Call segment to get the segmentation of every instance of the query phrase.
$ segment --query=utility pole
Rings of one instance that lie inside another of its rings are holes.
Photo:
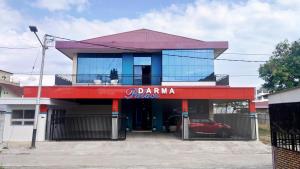
[[[42,47],[42,58],[40,70],[39,79],[38,90],[36,99],[35,114],[34,119],[34,123],[32,137],[31,148],[35,148],[36,139],[37,133],[38,120],[38,116],[40,112],[40,102],[41,98],[42,84],[44,68],[45,53],[48,48],[47,45],[47,37],[50,36],[46,34],[45,33],[44,38],[42,43],[39,37],[36,32],[38,31],[36,27],[34,26],[29,26],[31,32],[33,32],[37,38],[40,43]]]

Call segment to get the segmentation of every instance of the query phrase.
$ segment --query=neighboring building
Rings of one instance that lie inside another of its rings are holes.
[[[260,124],[269,124],[269,115],[268,98],[269,93],[266,88],[260,87],[256,92],[256,96],[255,105],[258,118],[259,125]]]
[[[256,98],[256,100],[261,101],[268,101],[268,97],[269,93],[267,89],[262,87],[258,89],[256,95],[257,100]]]
[[[23,91],[19,83],[14,81],[12,77],[14,75],[11,73],[6,71],[0,70],[0,100],[6,99],[14,97],[21,97]],[[0,103],[0,144],[3,140],[5,119],[7,110],[7,106],[5,104],[1,104],[1,100]]]
[[[126,131],[138,131],[166,132],[171,125],[181,131],[183,139],[189,139],[192,132],[199,133],[203,132],[190,125],[200,123],[217,124],[210,121],[221,121],[227,118],[225,128],[217,128],[207,133],[228,136],[230,129],[232,138],[241,138],[256,139],[255,117],[251,113],[255,113],[255,89],[250,87],[229,87],[229,75],[216,75],[214,71],[214,60],[228,48],[228,41],[203,41],[144,29],[132,31],[75,42],[71,41],[56,41],[56,48],[73,61],[73,75],[56,75],[56,86],[42,87],[42,97],[50,100],[43,107],[42,114],[45,114],[44,122],[38,122],[46,130],[44,139],[55,140],[117,139],[126,138]],[[214,102],[220,103],[238,101],[245,102],[248,111],[235,111],[229,115],[222,113],[214,114]],[[37,86],[24,87],[24,97],[28,99],[37,96]],[[11,111],[13,116],[15,111],[12,107]],[[17,124],[25,124],[25,121]]]
[[[4,114],[6,111],[6,107],[4,105],[0,105],[0,143],[2,143],[3,139],[4,124]]]
[[[264,88],[262,87],[258,89],[256,93],[256,98],[255,102],[256,110],[257,113],[268,113],[268,98],[269,92]]]
[[[277,169],[287,169],[285,168],[294,169],[298,169],[300,165],[300,87],[274,93],[269,95],[270,124],[271,130],[271,140],[273,148],[273,153],[274,167]]]
[[[12,75],[13,77],[13,74],[9,72],[1,70],[0,71],[0,98],[6,98],[17,97],[21,97],[22,95],[22,90],[19,83],[13,80]]]

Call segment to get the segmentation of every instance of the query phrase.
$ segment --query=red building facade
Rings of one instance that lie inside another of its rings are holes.
[[[82,139],[79,133],[84,131],[92,133],[89,138],[96,139],[102,137],[96,133],[105,130],[108,134],[106,138],[119,139],[122,126],[126,131],[139,130],[149,130],[155,132],[163,132],[168,131],[171,124],[176,127],[176,131],[180,130],[184,139],[191,137],[188,133],[201,134],[202,129],[191,128],[190,124],[195,123],[199,124],[208,119],[210,125],[220,126],[216,130],[206,134],[214,134],[218,135],[226,130],[221,126],[227,126],[225,135],[233,138],[235,132],[241,135],[248,132],[238,131],[239,125],[244,122],[241,116],[252,116],[251,113],[255,113],[255,105],[253,101],[255,97],[255,89],[248,87],[230,87],[228,76],[221,77],[215,74],[213,60],[228,48],[228,42],[223,41],[217,42],[208,42],[143,29],[81,41],[60,41],[56,43],[56,48],[68,57],[73,60],[73,74],[66,78],[68,82],[42,88],[42,97],[66,102],[66,105],[48,106],[48,116],[49,120],[47,138],[55,140],[55,136],[63,132],[66,136],[60,139]],[[218,121],[225,113],[216,113],[219,104],[229,102],[242,102],[243,111],[236,111],[242,108],[230,106],[234,115],[230,115],[234,122],[226,122],[227,124]],[[91,128],[74,129],[79,125],[67,120],[74,117],[81,118],[80,126],[84,123],[92,124],[95,122],[89,121],[83,122],[82,119],[92,116],[91,120],[105,116],[110,115],[108,126],[100,128],[96,125],[105,122],[100,119]],[[33,86],[24,88],[24,97],[37,97],[37,87]],[[56,126],[51,125],[57,118],[66,120]],[[55,127],[60,128],[60,131],[54,131]],[[121,116],[127,120],[125,122],[120,119]],[[250,119],[250,128],[253,123]],[[177,119],[174,123],[173,116]]]

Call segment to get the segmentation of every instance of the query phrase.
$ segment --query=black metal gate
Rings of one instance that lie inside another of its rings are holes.
[[[300,102],[295,102],[297,103],[290,103],[270,104],[269,107],[270,116],[271,136],[271,140],[272,146],[280,148],[288,149],[288,150],[300,152]]]
[[[96,140],[111,139],[112,135],[112,114],[80,114],[81,115],[75,114],[67,114],[64,112],[55,112],[51,114],[50,131],[50,140]],[[126,118],[122,117],[118,117],[119,139],[126,139]]]
[[[227,114],[214,114],[213,118],[208,119],[202,118],[193,117],[189,117],[189,132],[188,130],[189,139],[193,139],[216,140],[252,140],[256,139],[257,134],[256,133],[256,119],[255,115],[248,113],[229,113]]]

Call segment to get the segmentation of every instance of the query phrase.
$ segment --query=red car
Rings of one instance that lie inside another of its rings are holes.
[[[190,119],[190,122],[189,127],[191,132],[193,132],[190,134],[200,134],[211,135],[215,135],[219,137],[229,137],[232,135],[232,131],[231,126],[227,125],[228,124],[219,123],[209,119]]]

